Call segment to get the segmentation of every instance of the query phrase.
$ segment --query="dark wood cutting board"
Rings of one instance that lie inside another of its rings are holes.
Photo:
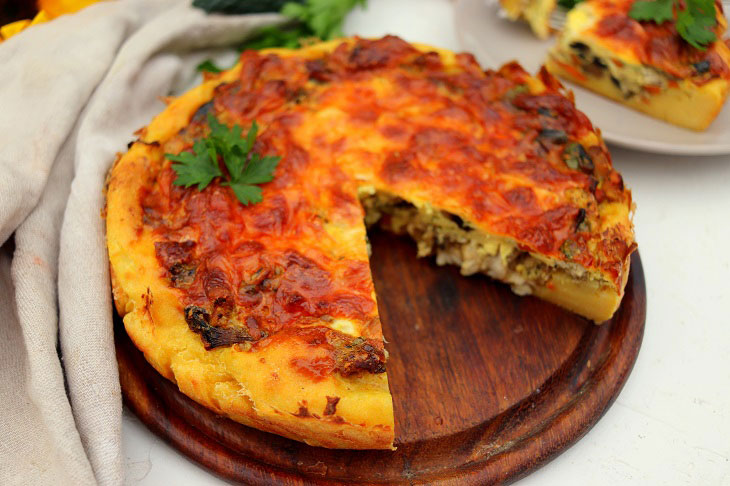
[[[253,485],[356,484],[424,484],[475,485],[512,482],[544,464],[578,440],[597,422],[619,393],[632,368],[641,343],[645,319],[645,284],[640,258],[634,253],[624,302],[612,321],[599,326],[536,298],[514,296],[508,287],[482,276],[462,277],[456,267],[437,267],[432,259],[417,259],[412,241],[373,231],[370,236],[373,248],[372,267],[389,354],[388,372],[395,410],[397,451],[348,451],[317,448],[245,427],[218,416],[190,400],[148,365],[118,322],[116,336],[122,388],[125,402],[149,428],[189,457],[225,478]]]

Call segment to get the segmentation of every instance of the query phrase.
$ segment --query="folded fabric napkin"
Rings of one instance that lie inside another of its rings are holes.
[[[190,7],[190,0],[118,0],[96,4],[82,11],[27,30],[0,44],[0,301],[0,484],[113,485],[123,483],[121,444],[121,399],[112,329],[112,308],[103,216],[105,176],[114,159],[134,137],[132,133],[165,107],[160,99],[194,73],[194,66],[208,54],[204,49],[233,44],[246,38],[257,27],[281,21],[278,15],[212,16]]]

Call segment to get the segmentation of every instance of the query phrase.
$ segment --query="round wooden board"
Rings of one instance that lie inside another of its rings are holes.
[[[354,484],[440,484],[457,485],[506,483],[517,479],[546,463],[583,436],[599,419],[619,393],[632,368],[641,343],[645,319],[645,282],[639,254],[633,254],[631,272],[622,306],[611,321],[599,326],[535,298],[514,296],[508,287],[481,276],[462,277],[456,267],[437,267],[432,259],[417,259],[412,241],[373,231],[370,236],[373,248],[372,267],[389,354],[388,374],[394,401],[397,451],[352,451],[317,448],[245,427],[213,413],[193,402],[154,370],[133,345],[119,323],[116,327],[117,350],[124,401],[148,427],[189,457],[227,479],[253,485]]]

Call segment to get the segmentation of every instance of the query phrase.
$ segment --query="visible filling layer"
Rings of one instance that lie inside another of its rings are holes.
[[[437,265],[451,264],[460,266],[462,275],[482,273],[508,284],[517,295],[530,295],[536,287],[544,287],[555,273],[562,273],[577,281],[593,281],[594,285],[603,286],[607,284],[602,278],[591,274],[579,265],[563,262],[542,260],[526,251],[520,250],[514,242],[479,231],[458,216],[425,205],[418,207],[402,199],[382,192],[364,195],[361,200],[366,211],[366,223],[369,227],[377,224],[385,230],[398,234],[409,234],[417,243],[419,257],[435,255]]]
[[[561,45],[559,50],[554,50],[552,54],[559,62],[579,67],[584,75],[595,77],[609,76],[612,82],[621,92],[626,100],[643,92],[655,93],[666,89],[672,81],[678,81],[666,73],[648,66],[624,63],[618,60],[597,54],[589,45],[574,40],[566,45]]]

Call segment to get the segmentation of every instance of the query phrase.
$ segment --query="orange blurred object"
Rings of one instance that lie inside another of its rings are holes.
[[[18,33],[31,26],[48,21],[65,14],[76,12],[101,0],[38,0],[37,5],[39,10],[36,16],[31,20],[20,20],[0,27],[0,42]]]
[[[0,38],[5,39],[10,37],[16,34],[24,29],[29,25],[30,25],[31,21],[27,20],[20,20],[0,27]]]
[[[52,19],[64,14],[76,12],[94,3],[96,3],[100,0],[37,0],[38,10],[44,12]]]

